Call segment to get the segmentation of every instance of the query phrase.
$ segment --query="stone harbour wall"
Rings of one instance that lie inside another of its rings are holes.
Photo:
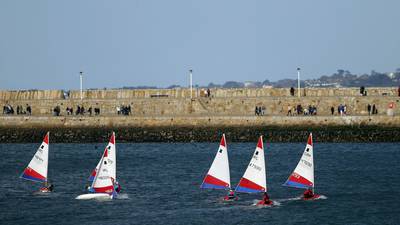
[[[245,116],[255,115],[255,106],[260,106],[265,107],[265,115],[270,116],[287,115],[288,107],[292,108],[300,104],[305,108],[311,105],[317,107],[317,115],[331,115],[331,107],[334,107],[336,114],[338,104],[347,105],[347,115],[368,115],[367,105],[375,105],[378,110],[378,115],[386,115],[389,104],[393,103],[393,112],[400,115],[400,98],[393,96],[355,96],[351,97],[341,96],[333,97],[251,97],[203,98],[142,98],[120,99],[85,99],[81,101],[76,99],[42,100],[0,100],[2,106],[9,104],[16,110],[17,106],[20,105],[25,109],[27,104],[31,106],[33,116],[48,116],[52,115],[54,107],[59,106],[61,111],[61,115],[66,115],[66,107],[73,108],[75,112],[78,106],[84,106],[86,111],[90,108],[100,108],[101,115],[113,116],[117,114],[117,107],[123,106],[131,106],[133,116],[178,116],[185,115],[208,116],[222,116],[226,115]]]
[[[136,89],[132,90],[126,89],[85,90],[83,92],[83,99],[118,99],[141,98],[150,98],[156,96],[162,96],[170,98],[190,98],[190,89],[186,88],[177,88],[173,89]],[[42,100],[46,99],[51,100],[55,100],[64,99],[64,97],[71,99],[80,99],[80,90],[0,90],[0,100]],[[238,97],[285,97],[290,96],[290,92],[289,88],[211,88],[211,97],[221,98]],[[303,88],[300,90],[301,96],[318,97],[346,96],[348,97],[360,95],[359,88]],[[368,87],[366,90],[368,96],[397,96],[397,87]],[[205,89],[195,88],[192,91],[192,97],[203,97]],[[297,88],[294,96],[298,95]]]
[[[291,96],[288,88],[254,88],[250,89],[211,89],[211,97],[206,97],[196,88],[191,99],[189,89],[119,90],[86,90],[81,101],[79,91],[66,92],[58,90],[0,91],[0,102],[1,106],[10,105],[16,110],[17,106],[22,106],[26,111],[26,106],[31,105],[32,115],[12,115],[0,114],[0,142],[36,142],[46,130],[51,130],[55,142],[87,142],[98,141],[109,134],[112,130],[116,130],[121,141],[145,142],[171,141],[217,141],[222,132],[229,133],[232,141],[253,141],[259,134],[270,135],[271,140],[280,141],[303,141],[308,132],[314,132],[320,141],[400,141],[400,99],[397,95],[397,88],[367,88],[368,96],[360,96],[358,88],[310,88],[301,90],[301,97]],[[311,105],[317,108],[317,116],[286,116],[289,108],[293,108],[299,104],[305,108]],[[73,108],[76,113],[77,105],[84,106],[86,111],[91,107],[100,109],[100,115],[91,115],[87,112],[83,115],[67,115],[66,108]],[[126,116],[117,115],[117,106],[131,106],[131,114]],[[337,108],[340,103],[347,106],[347,116],[338,115]],[[378,111],[378,115],[368,115],[367,104],[375,105]],[[255,116],[255,106],[265,107],[265,115]],[[53,116],[53,110],[56,106],[60,107],[61,116]],[[331,115],[331,107],[334,107],[334,115]],[[390,110],[389,105],[393,106]]]

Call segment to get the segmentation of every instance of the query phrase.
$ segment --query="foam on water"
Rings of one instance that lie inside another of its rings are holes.
[[[257,205],[257,203],[261,200],[259,199],[255,199],[251,202],[253,203],[250,205],[255,206],[258,208],[270,208],[277,207],[281,206],[281,203],[280,202],[276,200],[272,200],[273,204],[271,205]]]
[[[126,193],[120,193],[122,194],[118,194],[116,198],[117,199],[129,199],[129,195]]]
[[[303,201],[303,196],[300,196],[296,197],[290,198],[280,199],[275,200],[282,203],[286,202],[295,201]],[[312,200],[308,200],[306,201],[311,201],[320,200],[327,199],[327,197],[323,195],[320,195],[319,197]]]
[[[328,197],[324,195],[320,195],[319,197],[314,200],[322,199],[323,200],[328,199]]]
[[[276,201],[282,202],[293,201],[297,201],[302,199],[301,195],[300,197],[296,197],[283,199],[279,199]]]

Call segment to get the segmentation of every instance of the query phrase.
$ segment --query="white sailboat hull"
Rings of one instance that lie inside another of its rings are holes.
[[[75,199],[80,200],[87,200],[94,199],[105,200],[109,200],[113,199],[113,196],[109,194],[105,193],[90,193],[88,194],[83,194],[76,197]]]

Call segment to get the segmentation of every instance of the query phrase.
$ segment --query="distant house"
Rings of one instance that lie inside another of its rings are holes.
[[[256,88],[257,86],[255,82],[251,81],[248,81],[244,82],[244,87],[247,88]]]
[[[264,85],[261,87],[266,88],[273,88],[273,86],[271,85]]]

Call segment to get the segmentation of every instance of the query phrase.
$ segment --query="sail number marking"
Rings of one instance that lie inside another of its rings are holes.
[[[259,171],[263,170],[262,169],[261,167],[254,164],[255,163],[251,163],[250,162],[249,167],[251,167]]]
[[[309,167],[312,167],[312,163],[311,163],[307,161],[302,159],[302,161],[301,159],[302,163]]]
[[[40,157],[37,155],[33,156],[35,157],[35,159],[41,162],[45,161]]]

